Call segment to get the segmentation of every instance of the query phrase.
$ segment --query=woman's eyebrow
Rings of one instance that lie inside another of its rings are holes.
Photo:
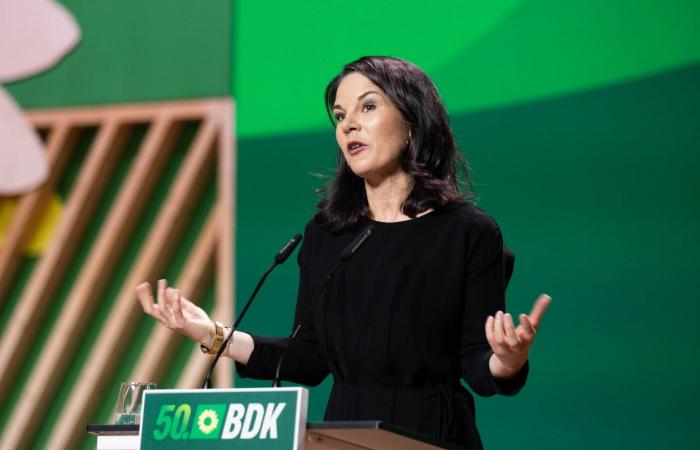
[[[357,100],[361,100],[365,97],[371,94],[374,94],[381,95],[379,92],[372,90],[365,92],[359,96],[358,95]],[[333,107],[333,109],[344,109],[341,105],[337,104],[336,103]]]
[[[376,91],[372,90],[371,90],[364,93],[359,96],[358,95],[358,100],[360,100],[369,95],[370,94],[374,93],[375,94],[380,95],[380,93]]]

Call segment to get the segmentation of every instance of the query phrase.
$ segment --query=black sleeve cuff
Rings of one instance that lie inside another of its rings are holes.
[[[527,361],[521,370],[514,377],[506,379],[495,378],[491,374],[495,387],[496,385],[496,393],[501,395],[510,396],[517,394],[522,388],[524,386],[528,376],[529,370],[529,361]]]
[[[236,371],[239,377],[267,380],[273,380],[276,365],[285,349],[288,341],[288,337],[266,337],[251,335],[254,342],[254,347],[247,364],[235,362]]]

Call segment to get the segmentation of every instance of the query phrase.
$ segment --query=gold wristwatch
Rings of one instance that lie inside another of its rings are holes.
[[[210,355],[216,355],[220,348],[224,340],[224,329],[222,324],[218,322],[214,321],[215,327],[215,334],[212,346],[211,348],[207,348],[204,344],[200,344],[201,351]]]

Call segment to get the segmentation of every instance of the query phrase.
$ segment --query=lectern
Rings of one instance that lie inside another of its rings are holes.
[[[456,449],[460,447],[446,447],[428,437],[379,421],[363,421],[306,423],[308,390],[300,387],[277,388],[210,389],[204,390],[144,390],[141,413],[141,425],[88,425],[88,432],[97,435],[97,450],[193,450],[265,449],[284,450],[427,450],[445,448]]]
[[[460,447],[443,445],[427,437],[378,421],[323,422],[307,424],[304,450],[366,450],[370,449],[383,450],[428,450],[441,449],[464,450]],[[97,450],[139,450],[139,425],[88,425],[87,431],[92,434],[97,435]]]

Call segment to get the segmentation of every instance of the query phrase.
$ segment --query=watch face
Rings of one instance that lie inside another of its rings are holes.
[[[212,348],[211,349],[207,347],[203,344],[200,344],[200,348],[202,352],[211,355],[215,355],[218,351],[222,344],[224,340],[224,330],[223,325],[218,322],[214,322],[215,326],[215,331],[214,340],[212,344]]]

